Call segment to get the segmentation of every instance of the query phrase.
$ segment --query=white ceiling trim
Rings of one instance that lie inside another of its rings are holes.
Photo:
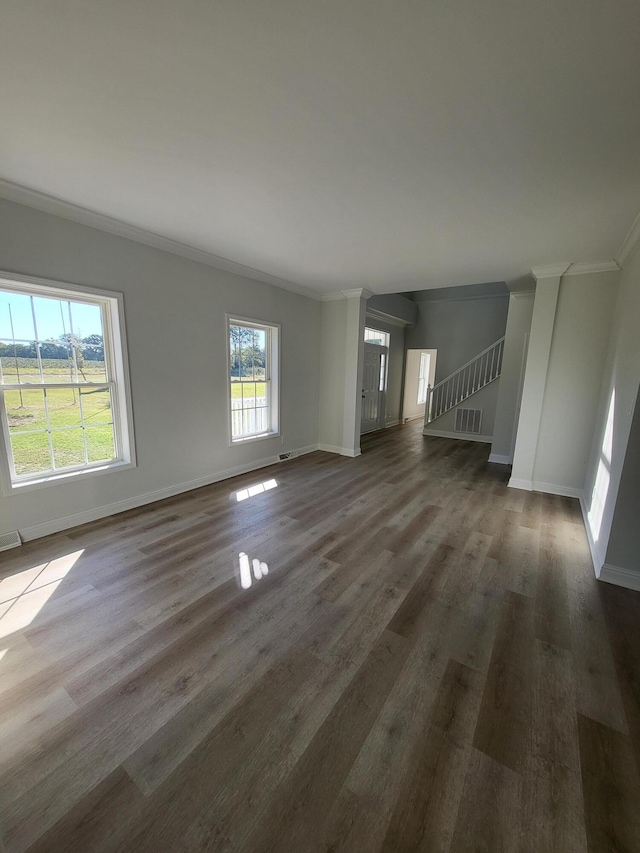
[[[569,268],[564,274],[565,276],[569,276],[615,271],[620,271],[620,267],[614,259],[609,261],[586,263],[572,263]]]
[[[629,231],[619,251],[616,256],[616,260],[620,267],[623,268],[626,262],[640,243],[640,213],[639,213]]]
[[[271,285],[317,300],[322,298],[321,294],[296,283],[273,276],[269,274],[174,240],[116,219],[67,202],[60,199],[0,178],[0,197],[86,226],[90,227],[200,263]]]
[[[366,308],[366,317],[375,322],[378,321],[384,322],[390,325],[401,327],[406,327],[412,325],[414,325],[407,320],[405,320],[375,309]]]
[[[354,289],[348,289],[316,296],[323,301],[334,301],[347,298],[361,298],[368,299],[374,295],[373,292],[363,288],[358,288]]]
[[[549,278],[559,278],[563,276],[571,265],[569,262],[532,267],[530,272],[536,280],[539,280]]]

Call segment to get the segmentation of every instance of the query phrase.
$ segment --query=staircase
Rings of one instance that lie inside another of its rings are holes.
[[[456,406],[499,377],[501,372],[505,336],[503,336],[464,365],[434,386],[428,388],[425,415],[425,424],[430,423]]]

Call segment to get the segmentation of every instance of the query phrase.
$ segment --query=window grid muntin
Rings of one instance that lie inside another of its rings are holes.
[[[117,383],[112,378],[115,374],[113,349],[114,333],[109,302],[114,302],[113,297],[91,298],[82,293],[58,295],[46,292],[47,286],[26,283],[24,288],[9,286],[14,283],[5,279],[0,286],[0,293],[27,295],[30,301],[34,333],[34,339],[13,338],[11,342],[30,344],[34,342],[40,382],[5,383],[0,362],[0,415],[5,427],[5,446],[11,481],[17,483],[27,482],[54,474],[89,470],[124,460],[121,412]],[[71,303],[76,303],[97,306],[100,310],[104,358],[105,382],[94,382],[78,381],[78,374],[75,347],[70,343],[57,339],[41,341],[38,329],[34,292],[37,297],[68,305],[70,330],[73,336]],[[110,426],[114,450],[114,457],[89,463],[86,433],[87,426],[82,407],[82,389],[109,389],[111,420],[107,422],[91,423],[87,427]],[[9,425],[5,391],[22,391],[27,390],[43,390],[45,416],[47,427],[39,430],[13,432]],[[50,468],[18,475],[16,470],[11,439],[13,435],[22,436],[31,434],[47,434]],[[42,343],[54,343],[61,346],[67,345],[73,355],[73,364],[76,378],[76,382],[44,382],[45,374],[42,363],[41,348]],[[59,390],[66,388],[78,391],[81,416],[79,425],[51,427],[47,390]],[[85,463],[56,467],[51,433],[73,429],[81,429]]]

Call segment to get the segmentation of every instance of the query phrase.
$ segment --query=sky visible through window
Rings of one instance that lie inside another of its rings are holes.
[[[62,335],[70,333],[72,323],[74,334],[83,337],[102,334],[102,324],[100,306],[71,301],[70,306],[66,300],[50,299],[42,297],[34,297],[34,303],[39,340],[61,339]],[[26,294],[0,292],[0,340],[9,341],[13,340],[30,342],[36,339],[30,297]],[[13,320],[13,334],[10,326]]]

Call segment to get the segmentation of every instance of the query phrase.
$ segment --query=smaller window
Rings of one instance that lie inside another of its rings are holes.
[[[389,333],[366,327],[364,331],[364,343],[373,344],[389,348],[389,340],[390,336]]]
[[[431,357],[429,353],[422,352],[420,358],[418,392],[417,403],[420,405],[426,403],[429,374],[430,362]]]
[[[232,443],[271,436],[278,434],[278,364],[279,326],[236,318],[228,318],[230,429]]]

